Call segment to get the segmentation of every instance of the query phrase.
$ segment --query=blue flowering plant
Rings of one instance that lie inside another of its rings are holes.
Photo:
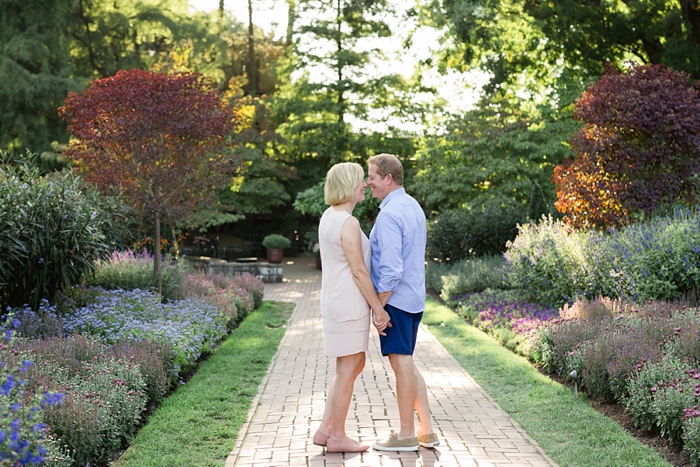
[[[10,315],[0,329],[2,336],[0,342],[0,465],[41,465],[46,459],[47,451],[42,442],[48,431],[48,427],[43,421],[43,412],[51,406],[59,403],[63,399],[63,394],[44,392],[32,398],[25,394],[26,381],[23,376],[34,363],[23,359],[23,355],[15,347],[15,329],[20,323]]]
[[[157,293],[141,290],[116,290],[104,291],[94,302],[76,310],[71,316],[64,317],[64,332],[68,334],[83,333],[97,335],[112,345],[120,340],[145,339],[169,344],[172,349],[176,375],[191,369],[202,355],[210,353],[217,348],[219,342],[227,333],[219,312],[216,307],[200,300],[188,299],[162,304]]]
[[[664,216],[655,217],[646,222],[634,224],[622,229],[604,232],[588,231],[573,231],[561,221],[545,217],[537,224],[530,223],[520,226],[518,237],[507,244],[506,263],[503,269],[509,287],[521,289],[536,297],[539,301],[557,307],[573,303],[579,298],[593,299],[598,296],[638,301],[678,299],[700,287],[700,209],[680,208]]]

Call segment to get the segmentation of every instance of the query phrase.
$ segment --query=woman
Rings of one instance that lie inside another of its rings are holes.
[[[364,172],[361,165],[354,163],[339,163],[329,170],[324,189],[325,203],[332,205],[324,212],[319,225],[319,240],[322,263],[321,311],[323,322],[324,348],[329,357],[336,357],[336,374],[330,386],[321,424],[313,439],[314,444],[325,446],[328,452],[364,452],[370,447],[346,436],[345,423],[352,396],[355,380],[364,367],[369,338],[370,310],[374,312],[373,323],[380,333],[389,325],[389,317],[378,298],[368,270],[370,263],[370,247],[368,237],[361,231],[359,221],[351,215],[356,204],[365,199]]]

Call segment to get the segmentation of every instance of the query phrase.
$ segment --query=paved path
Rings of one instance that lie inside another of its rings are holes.
[[[265,299],[297,303],[277,352],[255,398],[246,423],[240,431],[237,442],[226,463],[226,467],[262,467],[293,466],[328,467],[353,466],[362,467],[399,466],[403,467],[502,466],[557,466],[537,444],[498,406],[430,333],[421,325],[415,355],[416,363],[426,380],[435,430],[441,439],[439,448],[407,453],[382,453],[372,450],[359,454],[326,453],[324,448],[313,445],[311,439],[321,420],[329,380],[334,374],[334,363],[323,352],[321,321],[319,317],[320,271],[315,269],[313,258],[299,257],[285,260],[284,283],[265,285]],[[347,434],[369,445],[387,437],[392,427],[397,430],[399,417],[395,398],[393,373],[387,359],[381,357],[375,333],[371,338],[366,367],[357,381],[346,425]]]

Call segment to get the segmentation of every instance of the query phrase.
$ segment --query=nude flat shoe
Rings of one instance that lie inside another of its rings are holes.
[[[313,438],[313,443],[314,445],[323,446],[325,447],[330,437],[331,436],[324,433],[319,429],[320,430],[317,430]]]
[[[337,453],[346,452],[352,453],[368,451],[369,447],[370,446],[366,445],[360,444],[349,438],[345,438],[341,443],[330,438],[327,441],[326,448],[327,452],[333,452]]]

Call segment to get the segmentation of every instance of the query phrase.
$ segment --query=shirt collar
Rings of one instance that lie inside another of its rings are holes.
[[[405,194],[405,187],[401,187],[394,190],[388,194],[380,204],[379,207],[381,210],[392,198],[403,195]]]

